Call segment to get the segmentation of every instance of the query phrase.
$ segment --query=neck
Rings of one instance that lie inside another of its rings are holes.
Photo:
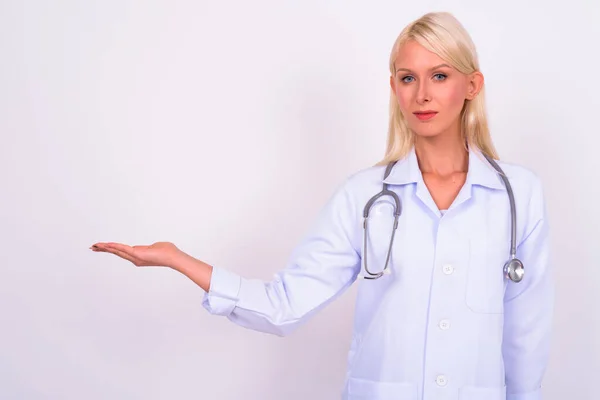
[[[418,138],[415,143],[415,151],[421,172],[438,175],[443,177],[451,175],[458,172],[465,173],[468,169],[468,153],[459,135],[453,136],[442,135],[432,138]]]

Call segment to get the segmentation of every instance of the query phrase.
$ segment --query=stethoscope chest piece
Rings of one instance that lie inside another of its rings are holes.
[[[524,267],[522,262],[518,258],[513,258],[505,264],[504,269],[504,273],[507,278],[514,282],[519,282],[523,279],[524,273]]]

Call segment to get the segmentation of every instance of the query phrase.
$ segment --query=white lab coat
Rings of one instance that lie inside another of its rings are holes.
[[[348,400],[540,400],[542,380],[548,358],[554,291],[549,252],[548,224],[540,179],[525,167],[499,162],[512,185],[516,203],[518,256],[525,265],[525,277],[521,283],[508,282],[503,275],[503,265],[510,257],[510,208],[506,189],[498,175],[477,150],[471,150],[466,182],[451,207],[442,216],[423,181],[413,149],[406,158],[398,162],[385,181],[403,202],[393,248],[389,274],[375,280],[359,280],[354,328],[342,398]],[[381,190],[385,167],[376,166],[360,171],[347,178],[324,207],[307,235],[294,251],[287,265],[269,282],[246,278],[222,268],[214,267],[210,290],[205,296],[203,305],[210,313],[225,316],[240,326],[279,335],[286,335],[332,301],[357,280],[362,270],[363,207],[372,196]],[[368,258],[370,270],[382,270],[391,233],[392,210],[390,197],[383,197],[370,210]]]

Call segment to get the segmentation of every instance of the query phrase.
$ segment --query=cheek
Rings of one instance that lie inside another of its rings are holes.
[[[410,109],[414,101],[413,95],[412,94],[410,90],[406,89],[398,91],[396,91],[396,95],[400,110],[401,110],[404,115],[406,111]]]
[[[454,112],[458,112],[462,109],[465,99],[465,93],[461,85],[455,84],[457,85],[448,85],[442,93],[439,94],[441,95],[439,98],[445,108],[449,111]]]

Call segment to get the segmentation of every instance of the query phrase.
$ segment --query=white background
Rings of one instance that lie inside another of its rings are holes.
[[[558,285],[555,336],[544,392],[547,400],[595,399],[600,362],[598,242],[600,219],[598,209],[598,118],[600,109],[599,2],[587,0],[565,2],[539,1],[264,1],[39,1],[7,0],[0,1],[0,268],[0,399],[213,399],[224,400],[257,399],[322,400],[338,398],[343,381],[351,329],[354,288],[291,336],[282,339],[239,328],[223,318],[210,316],[201,306],[203,291],[184,276],[165,268],[140,269],[114,256],[88,250],[95,241],[117,241],[135,245],[170,240],[195,257],[245,275],[267,279],[282,266],[332,191],[347,175],[373,164],[383,156],[388,114],[388,56],[394,39],[406,24],[428,11],[450,10],[463,22],[477,44],[487,85],[487,96],[493,137],[503,159],[523,164],[537,172],[544,181],[553,231],[554,253]]]

